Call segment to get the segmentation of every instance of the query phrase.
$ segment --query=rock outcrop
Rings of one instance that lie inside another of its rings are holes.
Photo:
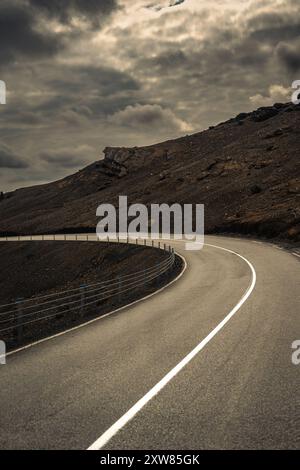
[[[103,163],[103,170],[108,175],[121,177],[125,176],[130,172],[143,168],[145,165],[153,162],[158,158],[159,163],[163,160],[167,161],[171,159],[171,149],[163,145],[161,147],[155,146],[144,147],[140,148],[136,147],[132,148],[118,147],[106,147],[104,150],[105,157]],[[174,145],[173,150],[174,152]]]

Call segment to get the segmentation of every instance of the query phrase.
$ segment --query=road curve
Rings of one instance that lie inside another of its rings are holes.
[[[105,449],[241,449],[299,448],[300,442],[299,386],[300,380],[300,367],[292,364],[292,341],[300,339],[299,292],[300,259],[284,251],[268,245],[245,240],[206,236],[206,245],[202,251],[186,252],[181,242],[173,242],[178,252],[183,254],[187,261],[187,269],[181,279],[158,294],[122,311],[78,329],[9,356],[6,366],[0,366],[0,382],[1,417],[0,448],[5,449],[86,449],[93,444],[157,384],[206,338],[210,338],[191,360],[180,370],[133,416],[105,441]],[[213,337],[208,337],[238,304],[239,308]],[[252,265],[257,276],[255,288],[243,304],[239,305],[253,283]],[[241,256],[217,248],[217,246],[234,251]]]

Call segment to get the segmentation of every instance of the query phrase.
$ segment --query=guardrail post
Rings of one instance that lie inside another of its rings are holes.
[[[17,318],[17,342],[20,344],[23,338],[23,334],[22,315],[22,304],[24,299],[22,298],[20,298],[16,300]]]

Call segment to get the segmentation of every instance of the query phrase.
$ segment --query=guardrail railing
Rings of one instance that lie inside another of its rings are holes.
[[[0,306],[0,336],[6,336],[18,343],[22,343],[24,330],[27,326],[55,318],[60,318],[74,312],[78,312],[78,316],[82,317],[94,309],[100,306],[102,302],[112,298],[121,299],[121,296],[153,281],[158,280],[164,275],[173,270],[176,259],[175,253],[173,248],[159,242],[157,248],[163,249],[166,254],[166,258],[161,262],[154,266],[130,274],[119,276],[106,280],[85,285],[79,287],[45,295],[24,299],[20,298],[12,302]],[[62,240],[57,236],[50,236],[56,240]],[[23,241],[25,237],[18,237],[18,240]],[[43,238],[48,240],[49,236],[43,236]],[[153,240],[150,245],[155,246]],[[81,238],[76,235],[76,240]],[[8,240],[13,240],[10,236]],[[92,238],[83,238],[88,240]]]

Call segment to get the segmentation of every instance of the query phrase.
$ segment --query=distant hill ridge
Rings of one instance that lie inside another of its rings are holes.
[[[130,202],[157,203],[204,203],[206,210],[206,231],[210,233],[230,232],[296,241],[300,241],[300,106],[287,103],[257,109],[250,113],[242,113],[226,122],[192,135],[145,147],[123,148],[108,147],[104,150],[105,158],[94,163],[74,174],[56,182],[17,190],[5,195],[0,199],[0,233],[34,233],[85,230],[93,230],[96,225],[96,207],[103,202],[117,203],[119,195],[127,195]]]

